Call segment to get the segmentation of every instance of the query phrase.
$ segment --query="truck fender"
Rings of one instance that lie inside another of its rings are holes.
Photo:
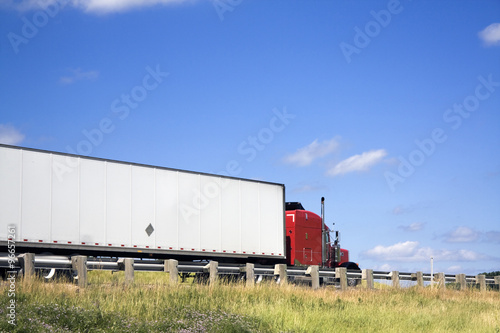
[[[344,262],[346,263],[342,263],[339,267],[344,267],[349,270],[361,270],[358,265],[357,263],[353,262]]]

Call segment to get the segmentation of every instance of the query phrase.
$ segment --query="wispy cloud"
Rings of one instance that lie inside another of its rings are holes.
[[[75,68],[77,69],[69,69],[69,70],[71,74],[66,76],[62,76],[59,81],[64,84],[71,84],[77,81],[84,80],[93,80],[98,78],[99,76],[99,71],[94,70],[88,71],[84,71],[80,68]]]
[[[21,133],[21,132],[11,125],[7,124],[0,124],[0,143],[12,145],[16,145],[21,143],[24,139],[25,135]]]
[[[421,247],[418,241],[406,241],[387,246],[379,245],[362,253],[363,256],[374,260],[398,262],[423,262],[428,261],[432,256],[435,260],[444,261],[455,261],[459,262],[466,261],[475,261],[488,259],[488,256],[472,251],[464,249],[458,250],[433,249],[429,247]]]
[[[444,239],[445,242],[450,243],[468,243],[475,242],[496,243],[500,243],[500,231],[492,231],[482,232],[466,226],[460,226],[438,237],[439,238]]]
[[[479,38],[482,40],[485,46],[489,46],[500,45],[500,23],[493,23],[478,33]]]
[[[143,7],[150,7],[156,5],[165,5],[176,4],[184,2],[187,2],[187,0],[78,0],[79,6],[84,8],[85,11],[91,12],[104,13],[124,11],[136,8]]]
[[[414,210],[413,209],[412,207],[408,207],[400,205],[399,205],[393,209],[392,213],[395,215],[400,215],[408,213],[409,213]]]
[[[486,242],[493,243],[499,243],[500,245],[500,232],[498,231],[488,231],[483,234],[483,237]]]
[[[446,270],[447,273],[463,273],[464,271],[463,267],[460,265],[451,265],[453,266],[449,266]]]
[[[381,162],[387,153],[383,148],[378,150],[372,150],[361,154],[355,155],[344,160],[335,165],[335,166],[326,172],[330,176],[336,176],[352,172],[361,171],[367,171],[373,166]]]
[[[421,222],[417,222],[413,223],[412,223],[409,225],[402,226],[404,225],[399,226],[399,228],[407,232],[414,232],[422,230],[425,225],[425,223]]]
[[[445,235],[445,241],[451,243],[464,243],[477,241],[480,237],[480,233],[468,227],[462,226],[460,226]]]
[[[376,271],[380,271],[389,272],[393,271],[398,270],[397,266],[385,263],[384,264],[378,265],[376,265],[372,266],[372,269]]]
[[[332,138],[334,139],[327,140],[320,142],[317,139],[308,145],[302,148],[299,148],[296,152],[285,157],[284,161],[287,163],[292,164],[299,166],[306,166],[311,164],[315,159],[321,158],[330,154],[334,152],[338,149],[339,145],[338,138]]]
[[[150,7],[156,5],[163,5],[176,4],[195,0],[19,0],[4,0],[0,5],[4,7],[13,8],[22,11],[37,10],[51,6],[57,6],[61,7],[69,5],[87,12],[102,14],[116,12],[120,12],[143,7]]]
[[[415,211],[424,209],[427,210],[436,206],[436,203],[428,200],[426,201],[422,201],[415,203],[404,205],[401,204],[395,207],[391,212],[392,214],[397,215],[411,214]]]

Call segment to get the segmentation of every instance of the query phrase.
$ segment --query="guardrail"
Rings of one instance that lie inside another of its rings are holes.
[[[453,275],[442,273],[437,273],[433,275],[421,272],[411,273],[394,271],[390,272],[374,271],[370,269],[356,270],[347,270],[342,267],[330,269],[317,266],[297,267],[288,267],[284,264],[278,264],[274,266],[267,266],[248,263],[244,265],[234,264],[220,264],[216,261],[204,262],[179,262],[175,260],[156,260],[124,258],[119,259],[103,258],[89,258],[85,256],[74,256],[70,258],[59,257],[36,256],[30,252],[14,257],[0,257],[0,267],[9,274],[19,273],[28,278],[35,274],[35,270],[50,270],[44,277],[53,278],[55,270],[65,270],[73,273],[80,287],[85,287],[87,283],[87,270],[105,270],[118,271],[123,270],[125,274],[125,283],[133,283],[135,271],[161,271],[170,273],[170,282],[174,284],[178,283],[179,276],[184,277],[188,274],[195,274],[202,282],[213,283],[222,276],[236,277],[245,281],[249,287],[264,278],[273,278],[281,285],[290,282],[309,284],[314,290],[323,285],[334,284],[342,290],[346,290],[350,286],[354,286],[363,280],[366,288],[375,289],[374,280],[390,280],[393,287],[400,288],[400,281],[414,281],[419,286],[423,287],[426,282],[436,283],[437,288],[443,288],[446,283],[456,283],[460,290],[466,289],[468,284],[477,284],[481,291],[487,291],[487,285],[499,287],[500,283],[500,275],[490,279],[483,275],[474,276],[462,274]]]

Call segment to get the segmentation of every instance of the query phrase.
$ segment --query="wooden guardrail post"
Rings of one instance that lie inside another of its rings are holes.
[[[437,278],[437,288],[440,289],[444,289],[445,285],[445,273],[441,272],[436,274]]]
[[[87,261],[87,257],[85,256],[72,256],[71,258],[72,262],[72,266],[73,270],[77,272],[78,282],[78,286],[81,288],[85,288],[87,285],[87,267],[86,265]]]
[[[424,287],[424,282],[423,273],[422,271],[418,271],[416,274],[417,286],[420,287]]]
[[[499,285],[499,289],[500,287],[500,276],[495,276],[494,279],[496,285]]]
[[[366,282],[366,288],[369,289],[374,289],[374,283],[373,270],[371,269],[363,269],[362,272],[362,280],[365,280]]]
[[[169,274],[169,282],[172,284],[177,284],[178,282],[178,261],[174,259],[164,260],[164,272],[170,273]]]
[[[466,288],[466,275],[464,274],[457,274],[455,278],[456,279],[456,283],[458,286],[460,291],[461,290],[465,290]]]
[[[319,276],[319,266],[317,265],[312,265],[308,267],[306,271],[306,275],[310,275],[312,280],[311,282],[311,286],[313,290],[319,289],[320,285]]]
[[[254,264],[252,263],[246,263],[245,269],[246,277],[246,286],[254,286],[255,284],[255,277]]]
[[[400,288],[400,284],[399,271],[393,271],[390,273],[392,282],[392,287],[396,288]]]
[[[347,290],[347,271],[345,267],[336,267],[335,270],[335,277],[339,279],[340,284],[340,288],[342,291]]]
[[[208,265],[209,275],[209,282],[210,284],[214,284],[217,281],[218,277],[218,262],[216,261],[210,261]]]
[[[478,283],[480,288],[480,291],[486,291],[486,276],[483,274],[476,276],[476,283]]]
[[[279,284],[282,286],[286,284],[287,284],[287,265],[285,264],[277,264],[275,265],[274,274],[275,276],[279,276]]]
[[[129,284],[133,283],[134,279],[134,259],[130,258],[122,258],[118,259],[118,269],[120,270],[124,270],[125,274],[125,284]]]
[[[35,273],[35,265],[34,267],[35,254],[33,253],[26,253],[18,256],[18,262],[19,262],[22,269],[24,279],[30,279]]]
[[[124,259],[125,283],[128,284],[129,284],[133,283],[134,279],[134,259],[132,258],[128,258]]]

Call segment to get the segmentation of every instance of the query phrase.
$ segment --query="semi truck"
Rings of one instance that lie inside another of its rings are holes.
[[[196,172],[8,145],[0,144],[0,245],[4,250],[13,241],[17,253],[31,252],[39,254],[72,255],[78,254],[94,256],[168,258],[182,260],[213,260],[237,263],[251,262],[265,264],[286,263],[290,265],[320,265],[324,267],[338,267],[357,268],[356,264],[349,261],[348,251],[340,248],[337,231],[331,242],[330,231],[323,220],[324,202],[321,216],[307,210],[298,202],[285,202],[285,188],[283,184]]]

